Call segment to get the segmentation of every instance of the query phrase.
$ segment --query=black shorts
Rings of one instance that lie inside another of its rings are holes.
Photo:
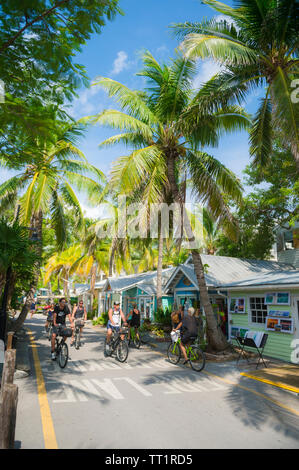
[[[182,336],[181,337],[181,341],[184,345],[185,344],[188,342],[193,341],[193,340],[196,336],[196,334],[192,334],[187,332],[185,334],[184,332]],[[192,341],[191,339],[192,337]]]

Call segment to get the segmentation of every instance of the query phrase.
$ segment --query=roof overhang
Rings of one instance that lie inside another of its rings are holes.
[[[178,283],[182,276],[186,276],[194,288],[198,289],[198,287],[194,285],[194,281],[187,275],[189,274],[184,271],[184,265],[181,265],[176,268],[176,269],[167,282],[164,289],[165,293],[169,292],[172,287],[172,283],[177,280]]]
[[[258,284],[260,285],[242,286],[223,286],[220,288],[229,291],[252,290],[266,290],[264,289],[270,290],[268,289],[275,290],[284,290],[284,292],[287,288],[288,290],[293,289],[299,289],[299,284],[292,284],[278,285],[272,284],[262,285]]]

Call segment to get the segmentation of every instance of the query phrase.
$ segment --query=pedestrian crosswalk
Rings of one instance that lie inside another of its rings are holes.
[[[67,371],[59,375],[53,373],[53,365],[43,368],[45,376],[45,382],[53,385],[48,387],[48,399],[56,404],[95,401],[99,403],[107,403],[108,401],[132,399],[132,395],[141,396],[147,399],[161,395],[170,395],[208,393],[226,390],[227,386],[211,378],[188,371],[188,376],[185,370],[181,370],[169,364],[164,359],[152,361],[152,366],[138,362],[127,364],[119,364],[107,361],[83,360],[69,362]],[[138,366],[145,371],[142,375],[135,373]],[[118,372],[126,372],[120,376]],[[109,378],[108,373],[113,373]]]

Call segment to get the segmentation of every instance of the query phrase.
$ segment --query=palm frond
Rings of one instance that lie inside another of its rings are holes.
[[[147,105],[145,101],[138,91],[131,90],[122,84],[118,82],[108,78],[101,77],[95,81],[93,85],[99,85],[103,87],[108,93],[109,97],[113,97],[130,115],[139,119],[146,124],[153,125],[157,125],[158,123],[157,117],[152,112]]]
[[[272,106],[268,96],[270,88],[267,93],[265,98],[261,99],[261,103],[259,108],[256,114],[254,119],[252,128],[250,132],[250,155],[254,157],[253,162],[254,165],[261,165],[262,167],[266,166],[269,161],[271,155],[272,147]]]

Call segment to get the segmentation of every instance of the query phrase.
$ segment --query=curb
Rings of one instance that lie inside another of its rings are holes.
[[[29,356],[29,346],[30,342],[29,340],[27,331],[21,330],[21,335],[17,336],[16,347],[16,365],[15,378],[23,378],[29,376],[31,372],[31,364]]]

